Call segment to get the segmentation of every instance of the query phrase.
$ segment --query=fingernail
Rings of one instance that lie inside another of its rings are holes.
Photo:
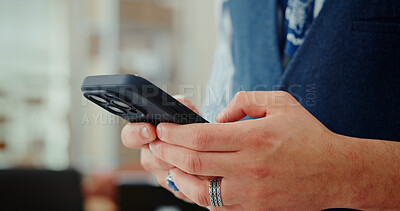
[[[150,143],[149,146],[150,151],[153,153],[154,151],[154,144],[152,143]]]
[[[162,128],[161,127],[163,126],[159,125],[158,124],[156,131],[157,131],[157,135],[159,139],[161,139],[162,133]]]
[[[150,138],[150,134],[149,133],[147,127],[143,127],[141,131],[141,136],[146,139]]]

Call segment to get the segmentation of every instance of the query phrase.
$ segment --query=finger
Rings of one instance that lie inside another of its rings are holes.
[[[176,196],[176,197],[189,203],[194,203],[193,201],[188,198],[181,192],[174,191],[170,189],[166,183],[166,182],[165,178],[169,175],[169,171],[167,170],[158,170],[160,171],[156,171],[153,173],[156,178],[158,184],[165,189],[169,191]]]
[[[242,91],[237,93],[228,106],[217,116],[216,121],[221,123],[237,121],[247,116],[255,118],[260,117],[265,117],[268,112],[267,107],[269,100],[270,95],[266,94],[266,92],[246,92]]]
[[[198,110],[195,105],[191,102],[192,101],[188,99],[181,95],[174,95],[173,97],[181,103],[183,104],[190,109],[196,113],[200,115],[199,111]]]
[[[168,170],[172,168],[173,166],[157,157],[152,154],[148,147],[148,146],[144,147],[143,147],[141,151],[141,159],[140,157],[141,164],[145,170],[152,172],[156,170]]]
[[[236,165],[237,154],[232,152],[225,153],[215,152],[199,152],[175,145],[173,145],[160,141],[155,141],[149,144],[151,151],[155,156],[176,167],[186,172],[192,174],[208,176],[207,175],[223,176],[233,174],[232,170]]]
[[[240,125],[232,124],[221,124],[199,123],[183,125],[176,124],[170,123],[160,123],[157,127],[157,134],[160,140],[172,144],[182,146],[199,151],[238,151],[243,148],[244,141],[242,135],[243,128],[240,127]]]
[[[179,192],[173,191],[167,185],[165,180],[169,173],[169,169],[173,168],[171,165],[154,156],[150,151],[148,147],[148,146],[142,148],[141,153],[141,163],[144,168],[155,176],[159,185],[173,193],[176,197],[187,202],[192,203],[194,202],[192,201]]]
[[[299,104],[289,93],[282,91],[260,91],[244,92],[244,91],[236,94],[234,98],[225,110],[224,110],[217,116],[216,120],[221,123],[238,121],[246,116],[249,116],[253,118],[265,117],[267,115],[287,106],[298,106]]]
[[[178,188],[184,195],[197,204],[201,206],[205,206],[206,207],[211,206],[209,192],[209,180],[201,180],[198,176],[189,174],[176,168],[170,169],[170,173],[175,183]],[[232,205],[236,203],[233,198],[230,197],[230,190],[226,187],[231,187],[235,185],[230,183],[227,179],[223,178],[221,181],[221,187],[220,191],[221,195],[221,199],[224,206]]]
[[[126,125],[125,125],[123,129],[122,128],[121,137],[122,141],[125,146],[131,148],[140,148],[156,139],[157,136],[156,131],[154,126],[148,123],[130,123]]]

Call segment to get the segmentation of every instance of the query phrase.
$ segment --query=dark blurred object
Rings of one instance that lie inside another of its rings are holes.
[[[31,169],[11,169],[9,170],[0,170],[0,210],[43,210],[74,211],[83,210],[83,200],[81,190],[81,181],[79,173],[73,170],[56,171]]]
[[[170,192],[162,188],[149,185],[142,185],[124,184],[118,186],[118,206],[120,211],[129,211],[133,210],[150,211],[164,210],[173,210],[173,209],[181,211],[203,211],[208,209],[206,209],[198,206],[194,204],[190,204],[183,201],[177,198]]]

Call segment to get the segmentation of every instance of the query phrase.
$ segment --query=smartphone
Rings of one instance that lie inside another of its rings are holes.
[[[146,122],[156,126],[158,124],[162,122],[168,122],[180,124],[199,123],[207,123],[207,121],[196,113],[178,101],[158,87],[147,80],[139,76],[128,74],[118,74],[114,75],[107,75],[89,76],[84,79],[81,88],[84,97],[108,111],[125,119],[130,122]]]

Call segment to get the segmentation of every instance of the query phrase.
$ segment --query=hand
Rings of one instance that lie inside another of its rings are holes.
[[[344,139],[330,131],[297,102],[291,95],[285,92],[263,92],[242,92],[238,93],[228,107],[217,117],[217,121],[224,124],[198,124],[180,125],[169,123],[158,124],[157,133],[159,140],[150,143],[150,149],[156,157],[176,167],[170,170],[176,185],[185,196],[200,205],[210,207],[208,188],[209,182],[196,175],[222,177],[221,188],[222,201],[224,206],[217,210],[267,210],[271,209],[312,210],[317,210],[337,205],[350,205],[350,189],[347,189],[351,176],[349,159],[352,159],[351,149],[339,149]],[[258,119],[236,122],[247,115]]]
[[[149,149],[149,143],[159,139],[157,139],[156,128],[152,125],[148,123],[130,123],[125,126],[122,131],[121,136],[122,141],[124,145],[130,148],[135,149],[141,149],[141,163],[144,169],[154,174],[156,178],[159,185],[170,191],[177,197],[188,202],[193,203],[192,201],[185,197],[182,193],[173,191],[166,185],[165,179],[169,173],[168,171],[174,166],[152,155]],[[199,112],[189,99],[180,98],[182,99],[176,99],[197,113]]]

